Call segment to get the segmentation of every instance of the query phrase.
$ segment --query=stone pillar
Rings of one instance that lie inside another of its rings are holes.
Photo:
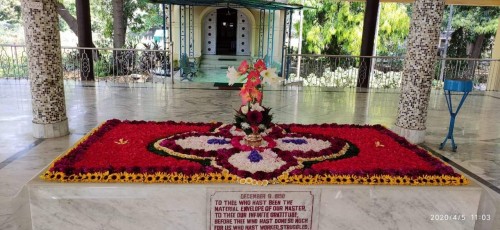
[[[61,55],[60,36],[58,28],[58,17],[56,4],[56,0],[39,0],[35,2],[28,0],[21,0],[22,13],[23,17],[26,46],[28,61],[30,85],[32,97],[33,125],[33,136],[37,138],[50,138],[62,136],[69,134],[66,114]]]
[[[500,89],[500,61],[493,61],[492,63],[491,61],[487,85],[487,90],[494,90],[499,91]],[[499,23],[494,42],[494,45],[492,55],[492,59],[500,59],[500,23]]]
[[[432,78],[435,71],[435,62],[437,55],[437,48],[439,40],[441,23],[445,4],[445,0],[416,0],[413,6],[413,10],[409,36],[407,43],[407,51],[404,65],[400,99],[398,109],[398,116],[393,130],[413,143],[417,144],[423,142],[425,138],[426,123]]]

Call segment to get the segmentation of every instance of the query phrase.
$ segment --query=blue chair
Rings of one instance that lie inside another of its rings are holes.
[[[179,62],[180,66],[181,76],[181,81],[184,80],[192,81],[192,78],[197,76],[196,75],[198,70],[197,71],[197,66],[196,62],[190,62],[189,58],[186,54],[182,54]]]

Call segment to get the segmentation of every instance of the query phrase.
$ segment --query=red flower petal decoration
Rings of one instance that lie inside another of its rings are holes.
[[[248,74],[246,84],[248,88],[254,88],[260,84],[261,84],[260,73],[258,71],[254,70]]]
[[[202,183],[215,180],[206,180],[208,173],[222,173],[222,168],[229,170],[231,179],[237,176],[243,178],[250,177],[256,180],[275,180],[284,172],[290,169],[288,179],[284,181],[273,181],[281,183],[307,183],[307,181],[286,181],[289,179],[298,180],[304,176],[311,176],[325,179],[313,183],[340,184],[346,183],[361,184],[446,185],[461,185],[469,183],[467,179],[456,172],[449,166],[419,147],[410,143],[391,131],[379,125],[344,125],[330,124],[314,125],[282,124],[280,130],[273,125],[273,131],[263,138],[270,144],[265,147],[270,149],[287,164],[270,173],[259,172],[251,173],[232,166],[228,159],[231,155],[242,151],[242,147],[233,144],[233,148],[209,151],[184,148],[177,143],[178,139],[202,135],[215,135],[220,138],[231,139],[231,144],[243,137],[233,137],[230,126],[222,126],[218,123],[155,122],[109,120],[87,135],[73,148],[53,163],[43,177],[48,180],[82,182],[109,182],[110,176],[113,183],[118,178],[123,182],[147,182],[146,177],[155,176],[157,182],[168,182],[177,181],[180,172],[185,183],[189,183],[187,176],[196,175]],[[299,144],[296,150],[288,151],[282,150],[272,141],[278,138],[312,138],[330,142],[331,147],[317,151],[302,151]],[[158,142],[162,146],[178,153],[202,157],[213,157],[219,168],[202,160],[183,158],[159,152],[150,145]],[[311,159],[339,152],[346,142],[352,147],[356,154],[349,149],[346,154],[334,159],[319,161]],[[99,174],[93,179],[88,179],[86,174]],[[376,142],[383,143],[384,148],[376,147]],[[300,165],[300,159],[312,158],[303,160],[308,165]],[[129,142],[119,142],[120,138]],[[257,114],[254,120],[258,121]],[[174,178],[168,179],[173,174]]]
[[[237,71],[242,75],[246,73],[249,68],[249,64],[248,64],[247,60],[243,60],[238,68],[238,70]]]
[[[266,65],[262,59],[259,59],[254,65],[254,69],[258,71],[260,73],[262,71],[267,69]]]

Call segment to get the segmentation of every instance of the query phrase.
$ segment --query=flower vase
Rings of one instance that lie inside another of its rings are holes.
[[[246,135],[244,138],[246,145],[253,147],[257,147],[261,146],[263,138],[262,137],[260,134],[261,133],[251,133],[253,134]]]

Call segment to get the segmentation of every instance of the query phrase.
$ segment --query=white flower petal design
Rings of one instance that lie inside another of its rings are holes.
[[[237,136],[244,136],[246,135],[244,131],[241,130],[236,128],[236,126],[232,126],[230,130],[228,131],[232,134],[230,135]]]
[[[258,162],[251,162],[248,158],[250,151],[246,151],[237,153],[231,156],[228,160],[228,162],[238,169],[247,171],[253,173],[260,171],[265,172],[272,172],[278,169],[287,163],[280,158],[271,149],[267,149],[262,152],[259,152],[263,159]]]
[[[292,137],[289,137],[285,138],[280,138],[276,140],[277,146],[275,147],[285,151],[291,151],[296,150],[305,151],[303,152],[314,150],[312,151],[318,152],[325,149],[329,148],[332,144],[330,142],[317,139],[300,137],[301,138]],[[283,140],[289,140],[291,139],[302,139],[306,141],[308,143],[303,144],[299,144],[289,143],[283,142]]]
[[[221,149],[229,149],[234,147],[230,144],[231,139],[218,136],[191,136],[193,137],[189,137],[182,139],[177,140],[174,142],[180,146],[185,149],[190,148],[188,149],[202,150],[209,151]],[[209,144],[208,141],[210,139],[223,139],[229,142],[228,144]]]

